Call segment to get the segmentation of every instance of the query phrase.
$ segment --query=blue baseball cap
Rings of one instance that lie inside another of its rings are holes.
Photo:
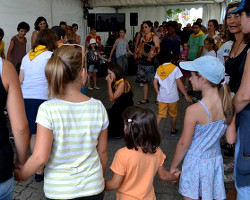
[[[225,68],[224,66],[218,58],[211,56],[203,56],[199,58],[198,58],[193,61],[190,61],[180,62],[180,67],[188,71],[193,71],[197,72],[201,75],[203,76],[209,81],[215,84],[219,84],[224,79],[225,73]]]
[[[242,0],[239,6],[234,10],[228,13],[228,14],[232,14],[237,13],[244,11],[250,11],[250,1],[248,0]]]

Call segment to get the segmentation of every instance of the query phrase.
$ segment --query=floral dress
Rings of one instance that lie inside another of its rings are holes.
[[[225,189],[224,184],[224,180],[223,159],[221,153],[220,143],[220,139],[226,131],[227,126],[225,123],[224,125],[225,119],[213,122],[207,107],[201,100],[199,102],[205,110],[209,118],[210,122],[207,124],[202,125],[196,124],[192,141],[183,163],[182,168],[179,191],[183,196],[188,197],[192,199],[199,199],[199,195],[204,200],[210,200],[215,199],[219,200],[226,199]]]

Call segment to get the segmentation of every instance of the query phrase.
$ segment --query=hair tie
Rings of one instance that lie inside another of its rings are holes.
[[[127,122],[130,123],[134,120],[131,119],[128,119]]]
[[[221,81],[221,85],[225,85],[226,83],[225,79],[222,83]]]

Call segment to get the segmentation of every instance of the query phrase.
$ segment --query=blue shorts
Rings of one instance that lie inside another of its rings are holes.
[[[36,118],[39,106],[45,101],[47,100],[33,99],[24,99],[26,115],[28,120],[30,132],[31,136],[32,134],[36,134]]]
[[[2,183],[0,183],[0,200],[11,200],[13,199],[14,185],[14,176],[12,177],[8,180]]]

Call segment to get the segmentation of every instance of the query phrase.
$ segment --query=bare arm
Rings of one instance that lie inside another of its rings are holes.
[[[108,59],[109,62],[111,62],[111,58],[114,52],[114,51],[116,48],[118,41],[118,40],[117,38],[110,53],[110,55]]]
[[[37,31],[33,31],[31,38],[31,49],[35,43],[36,39],[38,34]]]
[[[99,51],[98,54],[99,58],[103,60],[108,61],[108,59],[104,58],[100,53]]]
[[[118,87],[115,92],[112,91],[112,87],[111,85],[113,80],[110,80],[110,78],[108,75],[106,78],[108,85],[108,91],[109,99],[112,103],[113,102],[123,94],[125,90],[125,83],[123,80],[118,86]]]
[[[174,174],[172,174],[168,171],[166,169],[163,164],[162,166],[160,166],[157,172],[158,175],[161,180],[168,181],[177,181],[179,177],[180,173],[181,172],[178,172]]]
[[[158,55],[160,51],[160,41],[157,35],[155,35],[153,39],[153,40],[155,43],[156,51],[156,55]]]
[[[106,180],[105,183],[105,190],[115,190],[119,188],[123,180],[124,176],[114,173],[113,174],[113,175],[111,179],[110,180]]]
[[[195,127],[197,121],[195,113],[197,113],[196,108],[196,104],[194,104],[186,109],[186,112],[184,122],[183,132],[177,144],[177,146],[175,152],[174,157],[171,164],[171,169],[177,169],[180,163],[183,159],[185,155],[188,150],[192,140]],[[170,172],[172,171],[176,171],[174,170],[170,170]]]
[[[24,78],[24,70],[22,69],[20,69],[19,78],[20,84],[22,85]]]
[[[14,42],[15,41],[11,40],[8,50],[7,55],[7,60],[10,61],[11,55],[11,53],[14,47]]]
[[[156,94],[157,96],[159,92],[158,79],[157,78],[154,78],[153,84],[155,92],[156,92]]]
[[[33,154],[31,156],[25,164],[23,168],[20,170],[15,170],[15,174],[17,178],[17,180],[27,180],[30,176],[34,174],[41,168],[46,164],[49,158],[51,150],[53,139],[53,135],[52,130],[46,128],[39,124],[37,124],[37,129],[36,140]]]
[[[245,66],[241,83],[239,89],[233,99],[233,104],[235,108],[236,112],[237,113],[238,113],[244,109],[246,105],[248,105],[250,102],[250,66],[250,52],[248,52],[247,58],[245,64]]]
[[[189,95],[188,95],[186,90],[185,87],[184,87],[182,82],[180,78],[179,78],[177,79],[176,79],[178,87],[181,91],[187,101],[187,102],[192,103],[192,100]]]
[[[29,146],[29,129],[24,106],[24,103],[21,90],[20,85],[16,71],[11,63],[6,61],[3,61],[3,73],[2,80],[5,88],[8,93],[7,100],[7,108],[10,121],[12,130],[15,140],[15,145],[17,150],[17,154],[16,163],[19,167],[25,164]]]
[[[227,142],[230,144],[234,144],[236,140],[236,127],[235,122],[236,116],[235,114],[230,124],[227,129],[225,134]]]
[[[196,57],[197,58],[201,57],[202,52],[203,50],[203,46],[200,46]]]
[[[101,164],[102,164],[103,174],[104,178],[105,177],[106,167],[108,159],[107,146],[108,141],[107,140],[107,129],[103,130],[102,130],[98,138],[97,151],[99,155]]]
[[[134,52],[134,57],[136,60],[138,51],[138,46],[141,35],[141,33],[138,33],[136,39],[135,47]]]

